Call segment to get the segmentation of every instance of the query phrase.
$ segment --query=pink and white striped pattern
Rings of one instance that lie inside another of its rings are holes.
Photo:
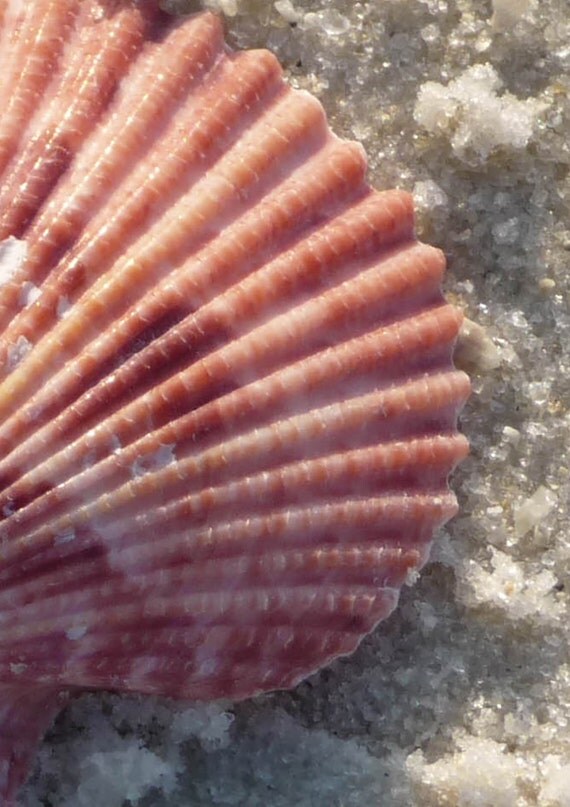
[[[7,804],[24,776],[35,743],[67,692],[98,687],[198,698],[240,698],[293,684],[338,655],[351,652],[365,634],[394,609],[401,587],[427,559],[434,530],[456,512],[446,478],[468,448],[455,423],[469,391],[469,380],[452,366],[452,351],[462,317],[442,296],[443,255],[414,239],[412,201],[403,191],[376,192],[365,183],[366,159],[360,146],[336,139],[317,100],[286,85],[275,57],[264,51],[233,53],[226,48],[219,20],[208,12],[171,24],[151,0],[5,0],[0,3],[0,239],[19,239],[25,246],[25,259],[4,269],[0,290],[0,783]]]

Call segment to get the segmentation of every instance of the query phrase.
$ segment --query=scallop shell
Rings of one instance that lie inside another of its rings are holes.
[[[24,777],[36,743],[68,693],[96,687],[199,699],[239,698],[292,685],[338,655],[349,653],[396,605],[399,589],[427,559],[433,532],[457,510],[446,478],[468,448],[455,423],[470,386],[467,377],[453,368],[452,351],[462,317],[440,294],[444,257],[414,238],[412,202],[406,192],[376,192],[366,184],[364,150],[331,134],[321,105],[310,94],[290,89],[270,52],[229,52],[219,20],[208,12],[170,24],[153,3],[88,0],[1,2],[0,218],[0,490],[0,681],[0,788],[8,802]]]

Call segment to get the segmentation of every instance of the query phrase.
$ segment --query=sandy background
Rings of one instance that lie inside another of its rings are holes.
[[[442,807],[566,807],[570,806],[569,505],[570,364],[569,265],[570,3],[566,0],[373,0],[367,2],[220,0],[208,3],[225,11],[229,39],[236,47],[271,47],[279,56],[293,83],[319,95],[338,134],[363,141],[369,155],[371,180],[377,187],[403,186],[417,195],[419,235],[443,248],[450,259],[446,290],[483,329],[472,326],[460,359],[473,373],[475,393],[464,413],[461,426],[472,442],[472,454],[452,480],[461,505],[460,514],[439,537],[431,560],[416,586],[404,592],[399,610],[370,636],[352,658],[340,661],[292,691],[238,705],[224,704],[197,708],[106,696],[81,698],[64,713],[42,747],[37,769],[21,804],[120,807],[126,804],[268,807],[363,807]],[[193,11],[207,4],[186,3]]]

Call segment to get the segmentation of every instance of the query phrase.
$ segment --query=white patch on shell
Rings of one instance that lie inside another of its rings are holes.
[[[88,470],[94,466],[96,461],[96,454],[94,450],[91,450],[85,454],[82,460],[82,470]]]
[[[37,287],[34,283],[27,281],[22,284],[22,287],[20,293],[20,305],[24,307],[30,307],[41,295],[41,289]]]
[[[0,242],[0,287],[10,282],[14,276],[21,268],[25,262],[27,255],[27,243],[12,236]]]
[[[82,638],[86,635],[88,627],[84,625],[79,625],[68,629],[66,632],[66,637],[72,641],[76,641]]]
[[[159,470],[177,461],[174,451],[177,445],[173,444],[161,444],[157,450],[150,454],[137,458],[131,467],[131,472],[134,479],[143,476],[148,473]]]
[[[25,672],[27,668],[27,664],[23,663],[10,663],[10,671],[15,675],[20,675]]]
[[[32,423],[36,421],[38,417],[40,417],[45,407],[41,404],[30,405],[25,411],[24,417],[27,423]]]
[[[71,305],[69,300],[65,297],[59,297],[58,300],[56,312],[59,319],[62,319],[66,317],[71,309]]]
[[[124,529],[120,522],[110,522],[106,523],[102,520],[94,519],[91,523],[92,528],[96,531],[103,540],[107,542],[112,542],[116,541],[123,536]],[[107,559],[112,568],[112,556],[114,553],[111,546],[108,547],[109,557]]]
[[[215,656],[211,656],[200,663],[197,668],[195,674],[197,677],[206,679],[214,677],[219,671],[221,666],[219,659]]]
[[[32,343],[24,336],[21,334],[15,344],[10,344],[8,348],[8,365],[10,369],[13,369],[19,365],[31,351],[32,347]]]
[[[56,534],[54,541],[54,545],[59,545],[68,543],[72,541],[76,538],[75,530],[71,528],[71,529],[64,531],[66,532]]]
[[[137,682],[141,686],[151,678],[157,667],[156,659],[144,657],[135,657],[132,663],[129,678],[131,682]]]

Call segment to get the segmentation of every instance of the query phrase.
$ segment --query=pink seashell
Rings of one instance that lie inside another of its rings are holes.
[[[452,352],[462,316],[442,298],[443,255],[414,239],[411,197],[401,191],[375,192],[365,183],[366,159],[360,146],[336,139],[317,100],[286,85],[275,57],[267,52],[231,53],[224,44],[220,22],[209,12],[170,24],[151,1],[35,0],[1,4],[0,239],[0,375],[0,541],[0,790],[9,804],[24,778],[37,742],[68,694],[97,687],[201,699],[245,697],[294,684],[338,655],[347,654],[396,604],[400,587],[427,559],[433,532],[457,510],[446,477],[468,449],[455,424],[469,391],[467,376],[453,369]]]

